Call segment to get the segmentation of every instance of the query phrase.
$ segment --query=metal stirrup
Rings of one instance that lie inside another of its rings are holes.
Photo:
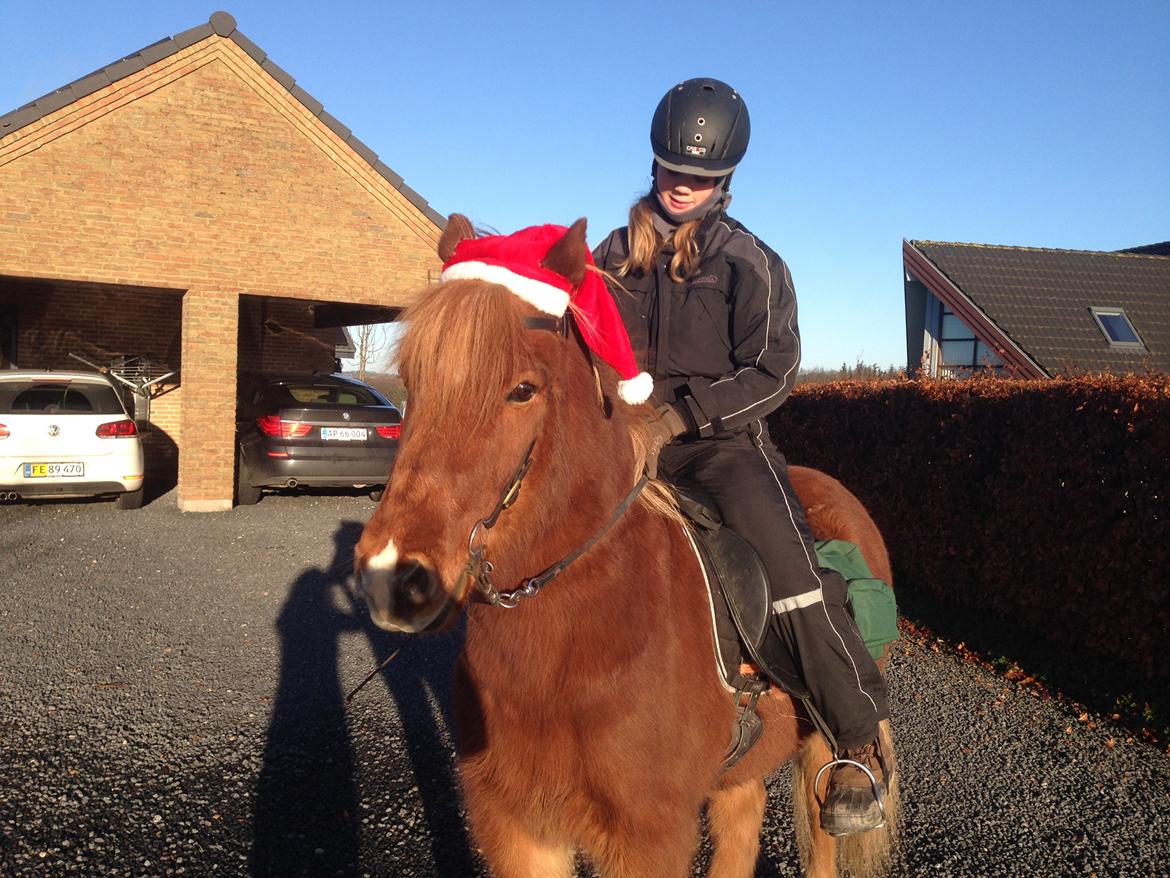
[[[837,757],[821,767],[814,780],[814,792],[818,789],[820,780],[825,771],[829,770],[838,765],[852,765],[863,771],[870,781],[872,790],[883,821],[874,828],[880,828],[885,825],[888,818],[885,806],[885,794],[880,783],[870,769],[863,764],[851,759]]]

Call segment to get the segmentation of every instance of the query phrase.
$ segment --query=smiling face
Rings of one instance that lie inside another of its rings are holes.
[[[719,188],[721,177],[707,177],[676,172],[657,164],[655,176],[655,191],[662,205],[671,215],[679,215],[695,209],[707,202]]]

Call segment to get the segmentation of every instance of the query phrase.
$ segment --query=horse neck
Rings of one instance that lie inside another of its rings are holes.
[[[520,699],[547,699],[550,692],[577,692],[613,678],[616,672],[647,650],[656,650],[666,633],[661,615],[670,602],[667,592],[683,560],[677,554],[683,539],[678,526],[636,504],[587,552],[534,596],[512,611],[478,602],[470,608],[464,656],[480,683],[500,693],[509,692]]]
[[[582,677],[605,674],[612,665],[647,647],[653,622],[648,616],[664,603],[659,598],[670,582],[668,561],[676,554],[681,534],[676,526],[635,502],[586,553],[579,557],[540,592],[513,610],[479,604],[470,609],[467,658],[513,687],[549,691],[571,677],[579,685]],[[516,534],[498,588],[511,588],[577,549],[605,527],[636,481],[628,419],[637,415],[626,409],[605,412],[593,399],[591,386],[589,400],[567,405],[556,426],[537,443],[532,475],[541,481],[522,487],[521,497],[532,502],[519,529],[529,529],[523,538]],[[642,575],[655,564],[664,571],[655,577]],[[580,665],[581,655],[591,656],[588,665]]]

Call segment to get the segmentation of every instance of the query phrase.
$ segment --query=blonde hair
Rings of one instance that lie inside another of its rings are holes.
[[[670,263],[670,277],[677,282],[681,282],[695,275],[698,271],[700,256],[696,235],[700,223],[699,219],[688,221],[674,229],[669,239],[662,239],[653,223],[653,208],[651,200],[657,196],[651,193],[637,200],[630,209],[628,228],[628,256],[616,266],[618,276],[625,276],[636,271],[646,272],[652,269],[660,252],[669,241],[675,250]]]

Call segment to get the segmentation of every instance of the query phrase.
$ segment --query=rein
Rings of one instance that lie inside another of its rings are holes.
[[[469,559],[462,572],[474,583],[477,589],[491,605],[508,609],[516,608],[523,599],[536,596],[540,590],[586,552],[612,528],[641,492],[648,480],[645,472],[617,507],[607,522],[590,538],[569,554],[537,575],[527,579],[522,587],[506,592],[499,591],[491,581],[492,565],[486,558],[486,544],[481,541],[477,543],[481,529],[488,530],[494,526],[502,512],[511,506],[518,497],[521,483],[532,463],[531,453],[535,443],[534,439],[525,451],[521,463],[505,488],[495,509],[488,518],[482,519],[473,526],[468,541]]]

